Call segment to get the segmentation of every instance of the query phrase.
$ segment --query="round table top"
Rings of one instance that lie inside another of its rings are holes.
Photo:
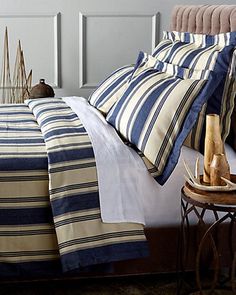
[[[190,185],[186,183],[183,189],[184,194],[188,197],[192,199],[201,203],[215,204],[224,205],[235,205],[236,207],[236,191],[213,191],[215,192],[201,190],[194,188]],[[232,174],[231,176],[231,180],[232,182],[236,182],[236,175]]]

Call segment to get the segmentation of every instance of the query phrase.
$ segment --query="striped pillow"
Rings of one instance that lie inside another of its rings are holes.
[[[171,39],[165,38],[165,33],[164,31],[163,39],[155,48],[153,51],[152,56],[153,56],[161,60],[165,60],[171,48],[172,48],[173,42]]]
[[[199,73],[196,74],[191,72],[186,73],[185,69],[181,68],[178,69],[178,74],[173,74],[176,69],[176,65],[170,74],[170,67],[168,70],[163,67],[158,69],[153,68],[148,68],[132,78],[127,89],[110,111],[107,116],[107,121],[115,127],[123,137],[136,146],[147,158],[152,163],[157,167],[157,175],[156,179],[161,185],[166,181],[177,163],[179,157],[181,146],[186,137],[193,125],[202,106],[212,93],[219,82],[220,77],[211,71],[208,71],[208,77],[204,79],[199,79]],[[187,77],[191,74],[191,79]],[[158,61],[155,67],[158,67]]]
[[[209,70],[220,71],[222,74],[222,80],[208,101],[203,107],[196,123],[185,142],[185,145],[202,152],[204,151],[204,146],[206,114],[211,113],[215,113],[220,115],[221,128],[222,134],[222,139],[225,140],[229,134],[231,121],[231,117],[234,106],[234,99],[235,95],[233,90],[235,83],[235,69],[236,65],[232,58],[236,43],[236,32],[217,34],[219,35],[208,35],[174,32],[164,32],[163,41],[172,42],[172,45],[169,45],[168,52],[161,45],[159,48],[158,54],[154,55],[166,62],[194,70]]]
[[[163,36],[164,40],[161,42],[167,42],[169,48],[157,45],[158,50],[154,50],[152,55],[165,62],[174,64],[185,68],[189,68],[201,70],[214,70],[216,62],[218,58],[219,52],[222,52],[222,55],[227,57],[232,51],[236,44],[236,32],[217,34],[219,35],[208,35],[187,33],[175,32],[164,32]]]
[[[136,65],[132,74],[131,79],[133,79],[137,76],[142,72],[151,68],[153,68],[161,72],[164,72],[169,74],[173,76],[177,76],[182,79],[190,79],[194,76],[194,79],[207,79],[211,73],[213,71],[209,70],[196,70],[185,68],[180,67],[176,65],[170,64],[162,61],[155,57],[151,56],[146,53],[142,52],[140,52],[137,60]]]
[[[103,114],[107,114],[107,113],[117,100],[121,97],[128,85],[128,82],[130,78],[134,68],[134,65],[128,65],[123,67],[122,67],[113,72],[112,73],[112,74],[103,81],[101,83],[98,87],[90,96],[88,100],[90,103],[92,105],[102,112]]]
[[[230,130],[232,115],[235,105],[236,93],[235,95],[236,84],[235,71],[236,63],[228,63],[229,67],[227,72],[223,72],[222,78],[220,82],[208,101],[203,107],[194,126],[186,139],[184,145],[195,149],[203,153],[204,151],[204,146],[206,123],[206,115],[213,113],[220,115],[221,135],[222,139],[224,142],[229,134]]]

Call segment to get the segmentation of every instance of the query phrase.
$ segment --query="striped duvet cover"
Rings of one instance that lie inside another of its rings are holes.
[[[60,99],[50,99],[29,100],[26,104],[0,106],[0,276],[31,275],[42,275],[55,272],[59,273],[75,270],[82,270],[88,266],[120,260],[148,256],[147,245],[142,226],[137,224],[125,223],[103,223],[101,220],[96,165],[92,146],[88,135],[76,114]]]

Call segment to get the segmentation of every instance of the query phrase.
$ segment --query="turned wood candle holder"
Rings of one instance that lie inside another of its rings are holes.
[[[215,114],[208,114],[206,117],[206,132],[205,136],[204,155],[204,165],[203,180],[204,182],[209,184],[210,182],[210,166],[213,159],[213,155],[216,154],[223,154],[224,152],[224,146],[221,137],[220,123],[219,116]]]
[[[220,177],[223,177],[229,180],[230,180],[230,168],[227,160],[225,154],[214,154],[213,157],[213,159],[210,166],[210,185],[213,186],[222,186],[226,185],[225,181]]]

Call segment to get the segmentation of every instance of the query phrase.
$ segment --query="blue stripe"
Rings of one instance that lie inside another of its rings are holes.
[[[212,52],[208,58],[207,62],[205,66],[204,70],[207,69],[205,70],[209,69],[211,64],[212,60],[213,57],[216,52],[214,51],[212,51]],[[202,58],[200,54],[198,57],[194,62],[191,67],[193,69],[194,69],[196,65],[199,60],[200,59]],[[205,51],[202,51],[202,55],[204,52]]]
[[[51,164],[58,163],[66,161],[79,160],[81,159],[94,158],[94,153],[92,147],[88,147],[84,148],[79,147],[78,149],[69,150],[54,152],[50,152],[49,155],[49,163]]]
[[[125,105],[126,99],[128,103],[128,98],[129,94],[133,91],[133,89],[139,82],[143,80],[143,75],[140,75],[132,81],[130,85],[122,96],[114,106],[111,110],[106,119],[110,124],[117,127],[118,129],[118,122],[116,122],[118,115],[121,109],[124,105]],[[145,72],[145,77],[151,75],[152,73],[152,69]]]
[[[70,212],[95,208],[100,208],[98,192],[91,192],[89,193],[80,193],[76,195],[70,196],[65,196],[64,198],[58,199],[51,201],[52,206],[53,210],[53,215],[56,216],[66,213]]]
[[[55,111],[55,113],[58,113],[59,112],[60,114],[59,110],[69,110],[71,109],[67,106],[57,107],[59,106],[48,108],[46,102],[45,104],[45,109],[40,110],[42,109],[40,109],[36,111],[36,116],[34,116],[38,119],[40,115],[46,112]],[[33,106],[33,111],[36,108],[38,108],[38,106],[37,104],[34,108]]]
[[[168,44],[166,41],[166,43],[160,46],[158,44],[156,51],[154,48],[154,51],[152,55],[153,57],[154,55],[154,57],[167,47],[168,47],[172,44],[171,40]]]
[[[229,36],[230,40],[230,44],[231,44],[235,46],[236,46],[236,31],[232,32],[230,32],[230,38]]]
[[[190,42],[190,33],[186,32],[185,31],[184,36],[185,42]]]
[[[16,120],[8,120],[8,118],[6,118],[5,117],[4,122],[9,123],[20,123],[20,124],[24,122],[25,123],[36,123],[36,120],[32,119],[23,119],[19,118],[18,120],[16,117]]]
[[[45,157],[37,158],[38,157],[28,158],[14,158],[12,157],[8,159],[1,159],[0,164],[0,171],[14,171],[41,170],[47,170],[48,166],[48,161],[45,153]]]
[[[10,108],[14,109],[17,108],[27,108],[25,104],[15,104],[11,105],[9,104],[3,105],[5,104],[2,105],[1,103],[0,108],[1,109],[7,108],[5,109]]]
[[[136,61],[136,63],[134,67],[132,76],[131,77],[131,81],[133,76],[133,75],[138,68],[140,67],[146,62],[147,58],[147,54],[143,53],[145,52],[140,51],[138,57]]]
[[[167,87],[172,84],[177,80],[178,82],[177,78],[173,78],[173,79],[165,81],[150,94],[146,99],[141,109],[138,114],[136,119],[132,127],[131,140],[133,142],[137,145],[144,125],[152,109],[154,104],[155,104],[159,97]],[[164,103],[167,98],[167,96],[166,95],[162,102],[158,107],[156,111],[159,113]],[[172,86],[175,87],[176,83]],[[152,86],[155,87],[155,84]]]
[[[138,242],[130,242],[114,244],[101,247],[94,247],[96,248],[82,250],[62,255],[61,258],[62,263],[63,271],[69,271],[75,269],[79,269],[86,266],[105,263],[124,260],[131,259],[148,257],[149,255],[148,243],[145,241],[142,242],[140,241]]]
[[[11,127],[7,126],[5,127],[0,127],[0,130],[5,131],[10,131],[25,132],[34,132],[42,134],[41,133],[41,132],[39,128],[22,128],[21,126],[15,127]]]
[[[149,125],[149,127],[144,137],[141,148],[142,149],[144,150],[145,146],[147,142],[153,127],[159,114],[160,114],[162,108],[164,104],[168,98],[169,94],[173,91],[177,84],[180,83],[181,80],[180,79],[176,79],[173,84],[167,92],[166,92],[161,101],[156,109],[154,114]],[[172,84],[171,82],[170,85]]]
[[[129,66],[125,66],[121,68],[119,68],[111,73],[111,74],[102,81],[101,82],[98,86],[97,89],[102,86],[104,82],[105,82],[114,75],[118,73],[122,70],[130,67],[130,64]],[[90,96],[88,100],[89,101],[90,101],[93,95],[93,93],[97,92],[96,91],[96,89]]]
[[[188,68],[191,63],[196,56],[198,56],[197,60],[199,60],[201,57],[202,56],[198,54],[200,53],[204,53],[206,50],[205,46],[204,48],[200,48],[192,50],[188,53],[187,52],[183,58],[183,62],[181,62],[181,66],[187,68]],[[206,66],[204,69],[208,69]]]
[[[27,101],[28,106],[29,105],[33,103],[33,104],[37,104],[37,106],[46,105],[53,104],[57,103],[55,104],[64,104],[64,101],[63,100],[59,98],[57,99],[52,98],[48,98],[44,99],[40,98],[38,99],[34,99]],[[33,107],[34,109],[34,106]]]
[[[47,132],[45,132],[44,137],[46,139],[47,139],[53,136],[67,134],[68,134],[85,133],[86,131],[84,127],[80,127],[76,128],[63,128],[57,129]]]
[[[47,123],[57,120],[68,120],[76,118],[78,118],[76,114],[74,112],[73,114],[60,116],[51,116],[41,121],[40,124],[42,126],[46,124]]]
[[[50,207],[46,207],[42,208],[30,208],[26,209],[22,208],[14,209],[6,208],[8,209],[0,209],[0,222],[1,226],[6,225],[26,225],[33,224],[31,225],[38,224],[43,224],[52,223],[53,219],[51,209]]]
[[[20,279],[24,279],[28,280],[30,278],[35,278],[39,279],[39,277],[49,279],[48,275],[53,277],[62,275],[61,264],[60,260],[58,259],[59,260],[37,261],[28,262],[14,263],[0,263],[0,277],[5,279],[8,278],[19,280]]]
[[[43,145],[44,141],[43,138],[32,139],[28,138],[23,138],[17,139],[19,138],[16,138],[12,139],[0,139],[0,144],[16,144],[27,143],[31,144],[36,143],[42,143]]]
[[[125,73],[119,78],[114,82],[112,82],[112,84],[100,95],[98,100],[96,101],[95,106],[98,106],[100,102],[102,102],[113,90],[115,88],[120,84],[123,82],[124,83],[131,74],[133,71],[133,69]]]
[[[174,43],[169,53],[168,54],[167,58],[163,61],[169,63],[170,63],[170,61],[175,54],[178,50],[180,48],[184,45],[182,44],[187,45],[181,42],[176,42],[178,43]]]
[[[9,116],[13,115],[11,116],[20,115],[28,115],[32,117],[32,114],[28,108],[28,111],[22,112],[24,111],[20,112],[14,112],[16,111],[10,112],[4,112],[0,113],[0,116]]]
[[[206,35],[205,41],[207,46],[213,45],[215,43],[215,39],[213,35]]]

